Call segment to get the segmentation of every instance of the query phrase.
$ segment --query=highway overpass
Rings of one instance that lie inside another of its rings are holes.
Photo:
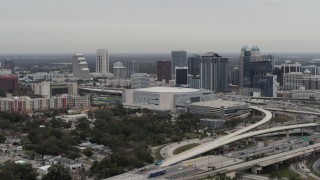
[[[117,95],[122,95],[122,91],[120,90],[114,90],[106,89],[98,88],[94,87],[96,88],[88,87],[80,87],[78,88],[80,92],[81,91],[96,93],[106,94]]]
[[[224,141],[231,138],[239,135],[256,128],[267,122],[271,120],[272,116],[271,112],[259,107],[255,106],[250,106],[249,108],[262,112],[264,114],[264,118],[260,121],[256,123],[239,130],[229,134],[225,136],[223,136],[214,141],[203,144],[194,148],[179,154],[171,157],[165,160],[160,166],[163,167],[172,165],[182,161],[193,157],[199,155],[216,148],[225,145]]]
[[[273,111],[285,112],[299,114],[315,115],[320,116],[320,113],[318,112],[302,111],[295,110],[291,109],[287,109],[275,108],[265,108],[266,110]]]
[[[237,164],[212,171],[203,172],[203,173],[190,177],[184,177],[185,180],[190,179],[190,180],[195,178],[196,179],[206,178],[209,175],[214,175],[218,173],[227,173],[234,172],[238,170],[242,170],[250,168],[257,168],[259,171],[263,167],[283,161],[289,159],[309,153],[314,152],[312,151],[320,150],[320,143],[319,143],[312,145],[293,150],[262,158]]]
[[[232,137],[228,139],[225,139],[222,141],[215,140],[215,141],[201,145],[177,155],[170,158],[164,161],[164,162],[161,166],[163,167],[178,163],[179,162],[190,158],[201,154],[211,150],[222,146],[236,141],[263,134],[268,133],[285,130],[301,128],[318,126],[320,124],[314,123],[309,123],[307,124],[300,124],[296,125],[284,126],[261,130],[247,133]],[[178,156],[181,155],[183,156]]]

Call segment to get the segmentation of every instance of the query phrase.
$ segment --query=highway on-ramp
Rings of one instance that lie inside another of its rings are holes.
[[[264,124],[271,120],[272,116],[271,112],[259,107],[255,106],[250,106],[250,108],[258,111],[262,112],[265,116],[262,120],[256,123],[239,130],[229,134],[225,136],[223,136],[214,141],[203,144],[194,148],[179,154],[165,160],[160,166],[163,167],[169,166],[201,154],[221,146],[225,145],[224,141],[237,136],[251,130]]]

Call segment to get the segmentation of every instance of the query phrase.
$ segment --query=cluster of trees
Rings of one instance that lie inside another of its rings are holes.
[[[8,162],[4,163],[2,167],[0,167],[0,176],[2,180],[11,180],[16,179],[33,180],[37,178],[38,174],[35,169],[33,169],[31,164],[17,164],[11,161],[6,161]]]
[[[11,130],[15,131],[21,127],[24,122],[28,119],[28,117],[27,115],[23,115],[18,113],[10,112],[0,111],[0,129],[5,130]]]
[[[11,129],[29,134],[23,141],[24,149],[33,152],[43,155],[64,155],[68,158],[73,159],[80,157],[82,152],[87,157],[93,156],[93,150],[88,148],[81,152],[77,149],[74,146],[89,139],[93,143],[102,144],[111,148],[113,152],[111,156],[104,159],[100,163],[95,162],[90,171],[91,175],[101,178],[105,178],[137,168],[153,162],[154,160],[150,151],[150,146],[161,145],[167,143],[180,141],[186,137],[185,134],[198,130],[199,122],[200,117],[189,113],[182,114],[178,117],[176,122],[171,122],[171,115],[166,113],[155,113],[145,109],[125,109],[121,103],[111,108],[102,108],[89,113],[90,118],[94,116],[96,120],[93,125],[85,118],[79,119],[76,124],[75,129],[70,131],[71,123],[67,123],[60,119],[55,118],[58,113],[65,113],[66,110],[61,110],[49,111],[42,115],[35,115],[30,118],[26,115],[4,112],[0,112],[0,128],[5,129]],[[135,113],[140,113],[138,117]],[[39,126],[44,124],[44,128]]]
[[[17,164],[11,161],[8,161],[4,163],[2,167],[0,167],[0,174],[1,180],[33,180],[37,179],[38,174],[35,169],[33,169],[31,164]],[[44,175],[41,180],[70,180],[72,179],[68,170],[63,167],[59,165],[52,165],[49,169],[49,170],[48,174]]]
[[[81,140],[79,136],[71,135],[71,133],[67,131],[60,130],[55,128],[48,127],[46,128],[36,128],[30,131],[28,135],[28,139],[30,140],[30,143],[25,143],[24,149],[28,150],[32,150],[37,153],[43,155],[64,155],[69,158],[74,159],[80,157],[79,150],[73,147],[74,146],[81,142],[80,140]]]
[[[103,159],[100,163],[96,162],[93,165],[90,170],[91,174],[99,178],[104,178],[116,175],[145,165],[153,162],[154,160],[148,147],[151,146],[164,144],[170,142],[175,142],[180,141],[185,138],[185,133],[193,132],[198,129],[199,121],[199,117],[189,113],[185,113],[180,115],[175,123],[171,122],[171,114],[159,114],[144,110],[139,109],[137,110],[126,109],[121,105],[114,106],[116,107],[96,110],[94,113],[96,119],[94,128],[92,130],[92,135],[91,137],[93,142],[104,144],[112,149],[114,153],[110,157]],[[135,112],[143,112],[142,116],[135,116]]]

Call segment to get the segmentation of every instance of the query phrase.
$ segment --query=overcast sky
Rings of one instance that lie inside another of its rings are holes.
[[[9,53],[70,53],[77,51],[88,53],[94,53],[97,48],[107,48],[112,53],[147,53],[168,52],[172,50],[183,49],[189,52],[203,52],[207,51],[226,52],[239,52],[243,45],[259,45],[261,52],[320,52],[320,0],[0,0],[0,54]]]

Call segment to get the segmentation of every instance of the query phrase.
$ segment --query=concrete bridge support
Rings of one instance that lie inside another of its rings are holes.
[[[256,166],[252,167],[251,171],[252,169],[252,173],[257,174],[261,173],[260,172],[263,168],[260,166]]]

